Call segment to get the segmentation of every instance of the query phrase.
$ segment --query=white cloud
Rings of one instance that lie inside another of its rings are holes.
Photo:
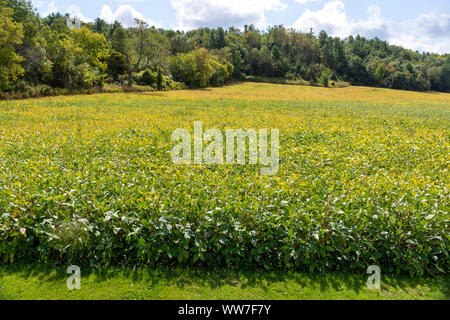
[[[58,11],[56,7],[56,5],[54,1],[51,1],[48,5],[46,10],[42,16],[45,17],[53,13],[57,13]],[[43,3],[41,3],[41,6],[43,6]]]
[[[44,0],[33,0],[32,3],[37,9],[39,9],[43,8],[44,4]]]
[[[316,32],[323,30],[330,34],[338,36],[343,36],[348,35],[349,29],[349,23],[346,12],[344,10],[344,5],[342,1],[338,0],[336,1],[332,1],[326,4],[322,9],[315,11],[308,9],[304,11],[304,12],[293,25],[292,27],[304,31],[308,31],[312,28]]]
[[[111,7],[107,5],[103,5],[101,11],[100,18],[108,22],[108,23],[112,23],[117,20],[121,23],[126,27],[136,26],[134,19],[139,19],[147,22],[151,26],[157,26],[154,22],[150,20],[145,18],[143,14],[135,9],[129,5],[120,5],[114,13],[111,8]]]
[[[93,22],[93,20],[84,16],[81,12],[80,7],[76,5],[72,5],[68,7],[66,11],[72,17],[76,17],[82,21],[85,22]]]
[[[406,21],[400,23],[394,24],[396,26],[391,28],[389,40],[393,43],[416,50],[428,52],[446,53],[450,53],[450,14],[445,13],[441,14],[430,13],[428,14],[423,14],[415,19]]]
[[[266,26],[266,20],[265,13],[269,11],[277,11],[285,9],[287,6],[279,0],[171,0],[172,7],[175,9],[178,23],[178,28],[183,29],[189,29],[199,27],[219,27],[217,26],[227,27],[232,26],[237,27],[241,27],[246,24],[253,24],[258,27],[262,27]]]
[[[315,11],[307,9],[303,13],[291,27],[306,32],[312,28],[316,33],[321,30],[325,30],[329,34],[334,36],[345,37],[358,34],[370,38],[378,37],[391,43],[403,46],[414,50],[443,53],[450,53],[450,14],[423,14],[414,20],[399,22],[385,19],[382,15],[379,7],[374,5],[368,7],[367,12],[368,16],[366,20],[360,21],[355,21],[348,18],[344,4],[341,0],[334,0],[325,4],[322,9]]]
[[[369,38],[373,38],[377,37],[381,39],[387,39],[389,36],[389,24],[381,15],[381,9],[377,6],[373,5],[368,7],[367,11],[368,19],[364,21],[356,22],[351,21],[349,24],[349,29],[348,33],[343,36],[354,35],[359,34]]]
[[[446,36],[450,35],[450,14],[444,13],[438,15],[433,13],[423,14],[416,19],[416,24],[422,28],[426,33],[437,37]]]
[[[313,2],[319,2],[322,0],[295,0],[296,2],[301,4],[305,4]]]

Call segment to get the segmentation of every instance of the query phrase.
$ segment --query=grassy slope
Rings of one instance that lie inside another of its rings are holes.
[[[314,275],[289,272],[241,272],[222,270],[186,270],[161,268],[157,270],[149,269],[140,269],[136,271],[113,269],[82,274],[81,290],[69,291],[66,286],[67,276],[62,268],[48,269],[36,265],[27,266],[17,265],[0,267],[0,299],[106,299],[162,299],[166,300],[179,299],[191,299],[210,300],[214,299],[237,300],[243,299],[254,300],[310,300],[323,299],[336,300],[371,299],[375,300],[390,299],[449,299],[448,285],[450,280],[422,278],[413,279],[402,277],[382,276],[382,291],[373,291],[366,289],[367,275],[330,274],[322,275]]]

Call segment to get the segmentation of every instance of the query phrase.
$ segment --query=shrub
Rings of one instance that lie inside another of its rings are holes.
[[[223,85],[231,76],[230,71],[233,70],[232,66],[227,63],[223,63],[219,62],[219,57],[209,54],[208,50],[201,48],[203,49],[197,49],[185,54],[179,54],[171,60],[171,72],[175,80],[183,82],[191,88],[203,88],[212,85]]]
[[[216,210],[194,220],[186,215],[164,215],[156,216],[132,211],[122,214],[114,210],[84,218],[76,215],[67,215],[62,222],[60,217],[37,217],[27,214],[18,219],[10,215],[2,215],[0,227],[0,255],[6,263],[15,259],[27,259],[96,265],[100,264],[163,265],[177,264],[213,267],[230,266],[241,268],[294,268],[300,270],[316,271],[345,270],[351,271],[362,270],[375,262],[387,267],[386,272],[422,274],[424,269],[432,273],[439,273],[449,268],[449,263],[442,253],[442,240],[449,244],[441,230],[425,216],[415,215],[409,223],[403,224],[387,216],[364,217],[364,224],[350,215],[338,215],[328,222],[328,226],[308,215],[291,215],[287,212],[268,212],[255,214],[251,217],[221,210]],[[412,241],[407,252],[400,248],[409,244],[408,239],[418,239],[427,238],[427,246],[415,246]],[[399,243],[397,233],[408,234],[407,238]]]
[[[156,77],[153,72],[148,69],[146,69],[143,73],[140,79],[140,83],[144,85],[153,86],[154,86],[156,81]]]
[[[126,57],[122,54],[114,50],[108,58],[108,70],[107,68],[108,73],[113,79],[115,82],[119,81],[119,77],[126,74],[127,70],[127,68]]]
[[[329,82],[332,76],[332,73],[330,69],[326,68],[322,71],[322,72],[319,79],[319,83],[324,86],[327,87],[329,86]]]

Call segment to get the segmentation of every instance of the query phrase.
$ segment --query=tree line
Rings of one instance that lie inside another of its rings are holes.
[[[80,28],[73,28],[67,22],[70,16],[54,13],[41,18],[28,0],[0,0],[0,92],[16,92],[39,89],[43,93],[54,88],[77,89],[102,88],[106,82],[123,86],[144,85],[161,90],[184,87],[196,88],[221,85],[233,79],[246,79],[250,77],[273,78],[304,81],[312,85],[335,86],[340,82],[397,89],[426,91],[430,90],[450,92],[450,54],[421,53],[390,44],[377,38],[369,39],[359,36],[342,39],[330,36],[325,31],[304,33],[281,26],[274,26],[262,31],[249,24],[242,30],[235,28],[201,28],[185,32],[151,27],[144,21],[136,20],[135,26],[127,28],[117,21],[110,24],[99,18],[89,23],[81,23]]]

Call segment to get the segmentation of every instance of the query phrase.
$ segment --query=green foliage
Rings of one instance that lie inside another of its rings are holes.
[[[0,90],[11,90],[18,79],[25,71],[20,64],[23,60],[23,58],[15,52],[15,45],[22,43],[23,33],[23,29],[22,25],[12,20],[12,10],[4,6],[0,5]]]
[[[91,31],[87,28],[83,26],[79,29],[72,29],[70,32],[70,36],[75,42],[78,47],[82,49],[83,59],[91,66],[98,69],[103,72],[106,68],[105,59],[109,56],[109,52],[106,46],[106,40],[104,36],[100,34],[95,33]]]
[[[93,85],[102,86],[107,68],[106,60],[109,55],[109,51],[107,48],[106,40],[103,35],[95,33],[83,26],[79,29],[74,29],[70,31],[70,36],[74,41],[75,45],[80,49],[76,57],[78,63],[87,64],[91,72],[95,74],[93,81]]]
[[[379,63],[375,71],[375,74],[374,74],[376,82],[380,85],[384,83],[384,80],[387,72],[387,68],[385,64],[383,63]]]
[[[201,48],[185,54],[179,54],[172,59],[170,70],[175,80],[184,82],[191,88],[203,88],[212,85],[217,85],[224,84],[230,77],[229,71],[233,68],[227,64],[220,63],[219,58],[210,54],[207,49]]]
[[[367,100],[373,89],[353,88],[342,101],[328,100],[336,90],[320,88],[318,98],[312,99],[306,92],[317,89],[294,86],[242,84],[222,89],[203,90],[169,94],[145,95],[99,95],[0,103],[2,138],[0,142],[0,257],[3,262],[26,260],[63,264],[82,263],[95,267],[101,265],[181,265],[267,269],[282,268],[319,272],[332,270],[365,272],[368,265],[379,264],[384,273],[443,274],[449,271],[448,195],[447,184],[448,96],[421,94],[394,96],[401,93],[380,90],[371,94],[376,100]],[[278,176],[259,176],[258,166],[174,166],[167,153],[171,150],[170,135],[176,127],[189,128],[193,120],[201,117],[207,127],[280,127],[281,165]],[[286,91],[293,93],[285,102]],[[309,102],[298,102],[299,95]],[[253,99],[247,100],[244,94],[251,94]]]
[[[443,66],[441,72],[440,82],[441,90],[445,91],[450,92],[450,55],[447,59],[447,61]]]
[[[42,20],[43,24],[47,26],[54,32],[58,35],[61,36],[66,35],[69,33],[69,29],[67,26],[67,19],[69,18],[69,14],[63,15],[58,12],[59,13],[52,13],[46,17],[45,16]]]
[[[327,87],[329,86],[329,81],[330,81],[332,76],[332,72],[330,69],[326,68],[324,68],[324,69],[321,73],[319,80],[319,83],[324,86]]]
[[[56,87],[71,88],[91,88],[94,86],[102,86],[105,78],[107,66],[106,62],[109,54],[104,36],[99,34],[94,33],[85,26],[80,29],[73,29],[66,35],[62,35],[47,28],[45,36],[47,40],[49,57],[52,64],[52,74],[49,83]]]
[[[240,37],[235,33],[230,33],[227,38],[229,46],[230,56],[230,62],[233,67],[233,71],[232,76],[237,79],[243,79],[245,75],[244,72],[245,67],[244,62],[244,57],[246,52],[242,44]]]
[[[146,85],[152,86],[155,85],[156,79],[157,77],[151,70],[147,69],[146,69],[142,75],[140,80],[141,84]],[[162,79],[158,79],[159,85],[162,85]]]
[[[147,69],[142,72],[133,74],[133,79],[137,84],[145,86],[150,86],[155,89],[159,90],[163,90],[180,89],[185,88],[182,83],[175,82],[171,77],[164,74],[164,70],[160,67],[156,67],[156,71],[151,71],[153,70]]]
[[[50,56],[53,64],[52,71],[52,78],[50,82],[53,86],[67,88],[83,88],[92,87],[94,84],[95,75],[86,62],[77,58],[82,56],[82,49],[77,46],[72,38],[65,38],[58,41],[50,50]]]
[[[227,30],[222,29],[200,28],[186,32],[160,29],[149,27],[145,21],[135,20],[135,27],[124,28],[118,21],[110,24],[99,18],[92,22],[84,24],[80,31],[69,30],[66,23],[69,14],[53,13],[41,19],[28,0],[1,0],[2,5],[12,10],[11,19],[22,31],[17,41],[6,49],[2,47],[3,67],[1,73],[2,84],[0,90],[13,90],[19,78],[31,85],[46,85],[76,89],[102,85],[105,78],[117,84],[133,86],[133,76],[149,69],[157,73],[158,66],[166,73],[164,77],[173,77],[191,87],[199,87],[223,85],[229,79],[244,79],[250,76],[262,79],[271,77],[293,81],[306,81],[313,85],[327,85],[328,70],[324,75],[324,67],[332,72],[331,80],[336,83],[349,82],[355,84],[410,90],[427,90],[450,91],[449,64],[447,57],[428,53],[420,53],[394,46],[377,38],[369,39],[359,36],[342,39],[330,36],[323,30],[316,36],[312,33],[303,33],[280,26],[273,26],[264,31],[248,25],[242,31],[232,27]],[[217,62],[203,63],[199,49],[206,49]],[[68,51],[68,47],[84,49],[81,58],[75,57]],[[183,55],[196,54],[198,61],[191,60]],[[63,43],[68,37],[74,41],[74,46]],[[180,64],[179,59],[186,59],[188,66],[184,67]],[[197,68],[196,74],[185,72]],[[61,44],[66,48],[56,49]],[[167,83],[159,84],[167,88]],[[80,75],[86,71],[86,76]]]
[[[127,66],[126,57],[121,53],[117,51],[113,50],[108,58],[107,63],[108,67],[107,72],[113,79],[116,83],[117,82],[119,81],[119,77],[127,72]]]
[[[126,30],[121,26],[118,26],[113,32],[111,40],[111,45],[112,49],[125,56],[128,53],[129,49],[129,41]]]
[[[158,66],[157,68],[156,85],[156,86],[158,90],[162,90],[163,88],[163,73],[162,69]]]

